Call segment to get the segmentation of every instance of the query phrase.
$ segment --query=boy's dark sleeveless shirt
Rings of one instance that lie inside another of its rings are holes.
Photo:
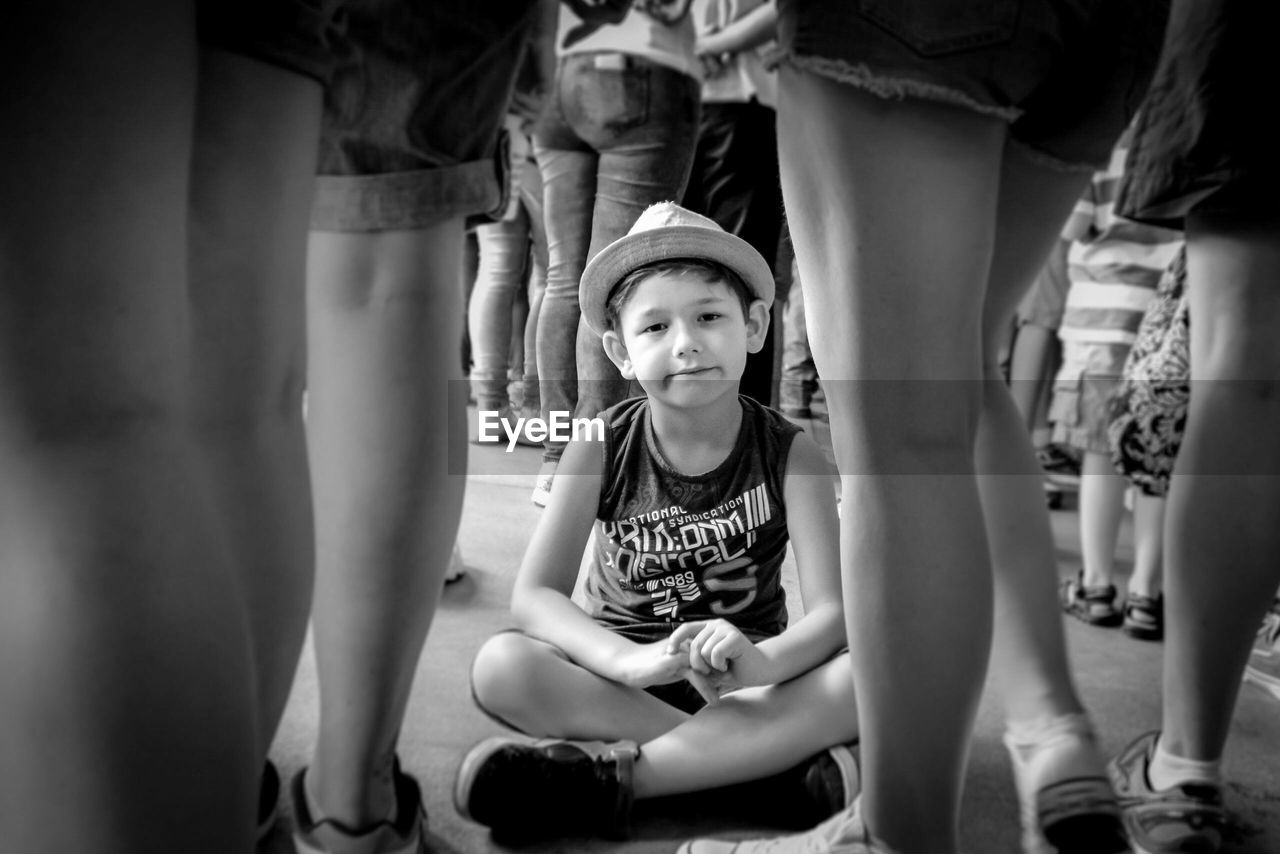
[[[679,622],[724,617],[754,640],[779,634],[787,624],[787,607],[779,578],[788,540],[783,486],[789,451],[798,428],[776,412],[742,396],[743,417],[736,445],[724,462],[708,473],[690,476],[674,471],[657,448],[650,425],[648,398],[627,400],[601,414],[605,422],[604,465],[593,558],[585,586],[587,612],[601,623],[641,642],[666,637]]]

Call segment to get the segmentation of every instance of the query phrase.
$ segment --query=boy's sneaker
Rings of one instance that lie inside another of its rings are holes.
[[[872,839],[861,818],[859,799],[811,830],[800,834],[738,841],[711,839],[698,839],[685,842],[678,850],[677,854],[894,854],[891,849]]]
[[[818,754],[802,767],[801,785],[803,793],[811,809],[812,819],[803,823],[810,824],[822,821],[854,804],[861,791],[859,746],[856,742],[849,745],[836,745]]]
[[[291,784],[291,798],[295,817],[294,846],[297,854],[426,854],[423,829],[426,819],[419,787],[415,780],[401,771],[397,760],[393,769],[396,806],[394,817],[365,828],[352,828],[336,820],[312,814],[305,790],[305,769],[298,772]]]
[[[1123,631],[1130,636],[1140,640],[1160,641],[1163,636],[1163,596],[1150,597],[1138,594],[1128,593],[1123,611]]]
[[[1137,854],[1215,854],[1222,846],[1225,817],[1221,786],[1208,782],[1188,783],[1157,791],[1150,784],[1147,771],[1159,737],[1159,732],[1151,732],[1138,738],[1124,749],[1110,764],[1109,771],[1122,808],[1124,827]]]
[[[1244,673],[1244,681],[1253,683],[1280,700],[1280,599],[1266,615],[1259,630]]]
[[[563,740],[523,741],[506,737],[493,737],[473,747],[464,758],[458,772],[454,790],[455,807],[461,816],[489,827],[496,840],[521,843],[558,836],[598,834],[617,839],[626,837],[633,800],[632,771],[639,750],[634,742],[576,742]]]
[[[1023,854],[1111,854],[1128,851],[1121,822],[1117,799],[1107,778],[1103,759],[1098,749],[1093,730],[1085,714],[1071,714],[1053,718],[1029,731],[1005,733],[1004,741],[1010,756],[1019,803]]]
[[[1060,602],[1064,612],[1092,625],[1108,627],[1120,626],[1123,621],[1123,616],[1114,603],[1117,593],[1115,585],[1085,586],[1083,580],[1084,570],[1080,569],[1075,578],[1062,581],[1060,588]]]

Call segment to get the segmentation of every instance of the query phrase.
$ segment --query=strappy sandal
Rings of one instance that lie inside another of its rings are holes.
[[[1114,604],[1117,593],[1115,586],[1110,584],[1102,586],[1085,586],[1083,582],[1083,568],[1075,578],[1062,581],[1060,589],[1060,601],[1064,612],[1091,625],[1110,627],[1120,626],[1124,617]]]
[[[1163,601],[1162,596],[1151,597],[1138,594],[1128,593],[1123,612],[1123,631],[1128,635],[1137,639],[1155,641],[1161,640],[1163,635]]]

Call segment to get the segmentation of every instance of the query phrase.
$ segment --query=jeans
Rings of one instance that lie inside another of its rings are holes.
[[[468,307],[468,329],[471,347],[470,380],[479,409],[499,410],[508,405],[537,408],[538,395],[534,345],[535,330],[532,324],[521,329],[522,303],[520,289],[528,281],[530,317],[536,309],[545,282],[546,240],[542,214],[541,181],[536,163],[530,160],[518,165],[513,175],[518,201],[514,215],[506,220],[479,226],[475,231],[479,252],[479,262]],[[517,400],[508,394],[508,383],[518,383],[522,395]]]
[[[579,281],[589,258],[613,241],[625,235],[647,206],[661,201],[680,199],[688,179],[698,129],[699,87],[693,77],[628,54],[594,53],[563,57],[559,63],[555,91],[534,135],[535,152],[543,180],[548,254],[547,286],[537,326],[537,358],[543,414],[572,411],[575,417],[593,417],[625,397],[630,386],[605,355],[600,339],[581,321],[578,294]],[[558,461],[564,445],[547,441],[544,459]]]
[[[744,239],[764,257],[771,270],[775,270],[782,225],[782,201],[776,143],[775,111],[755,101],[744,103],[707,103],[703,105],[692,173],[684,198],[683,206],[711,218],[728,232]],[[761,352],[749,355],[739,391],[765,405],[772,405],[774,362],[774,335],[772,324]]]
[[[793,282],[784,311],[783,336],[783,351],[780,386],[779,390],[780,406],[783,410],[804,410],[809,408],[814,393],[818,387],[818,376],[808,338],[803,292],[798,282]]]

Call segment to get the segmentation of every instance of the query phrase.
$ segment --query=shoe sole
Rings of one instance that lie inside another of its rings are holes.
[[[459,815],[470,821],[476,821],[471,815],[467,801],[478,770],[491,756],[504,747],[513,743],[509,737],[495,736],[484,740],[472,748],[464,757],[457,773],[453,791],[454,806]]]
[[[842,745],[828,749],[828,752],[835,763],[840,774],[844,792],[843,802],[840,808],[846,808],[851,805],[861,792],[860,768],[857,754],[854,751],[856,747]]]
[[[1122,628],[1125,634],[1136,639],[1146,641],[1158,641],[1162,640],[1163,634],[1162,630],[1142,627],[1129,624],[1125,624]]]
[[[425,850],[420,837],[403,846],[380,851],[376,854],[423,854]],[[334,854],[327,849],[314,846],[294,833],[293,842],[296,854]]]

